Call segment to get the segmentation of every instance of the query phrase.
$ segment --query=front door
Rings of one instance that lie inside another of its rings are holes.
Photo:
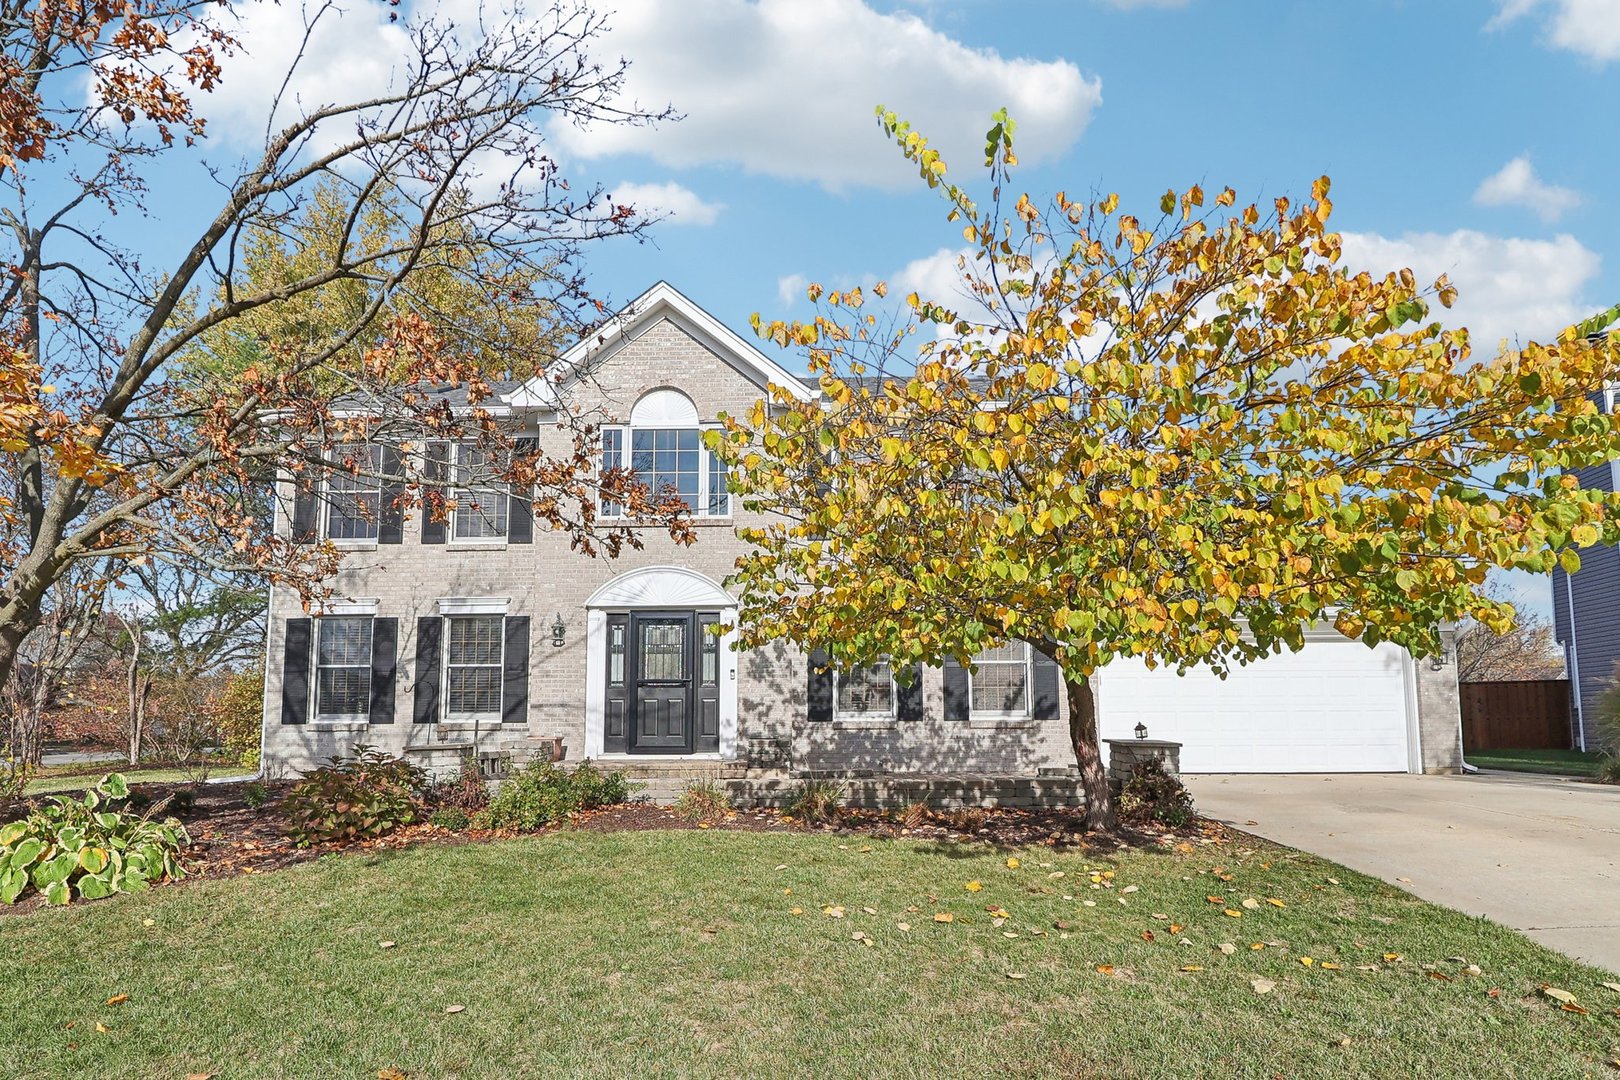
[[[695,619],[692,613],[637,613],[630,618],[632,671],[634,690],[630,750],[653,753],[686,753],[692,750],[695,634]]]
[[[605,672],[604,751],[610,753],[713,753],[719,750],[720,642],[712,631],[721,618],[718,611],[653,611],[612,613],[607,616],[607,663]]]

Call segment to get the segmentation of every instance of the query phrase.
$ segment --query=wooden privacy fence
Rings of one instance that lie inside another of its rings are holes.
[[[1570,682],[1566,679],[1492,682],[1466,682],[1460,684],[1462,729],[1465,752],[1499,749],[1569,749],[1572,743]]]

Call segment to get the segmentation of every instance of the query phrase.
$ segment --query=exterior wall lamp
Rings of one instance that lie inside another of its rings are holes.
[[[552,637],[552,647],[562,647],[565,641],[567,626],[562,615],[559,611],[550,626]]]
[[[1148,729],[1144,723],[1138,722],[1135,726],[1134,730],[1135,736],[1138,740],[1145,740],[1148,736]]]

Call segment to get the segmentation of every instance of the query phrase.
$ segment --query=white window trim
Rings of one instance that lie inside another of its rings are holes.
[[[702,438],[704,432],[715,430],[723,430],[721,424],[700,422],[694,426],[699,433],[700,463],[698,473],[697,507],[689,512],[690,517],[710,522],[726,522],[733,519],[736,499],[734,494],[727,491],[726,513],[711,515],[708,511],[711,495],[710,474],[713,455]],[[607,431],[617,431],[620,436],[620,469],[634,475],[630,465],[631,445],[634,432],[638,430],[691,430],[694,425],[681,424],[650,424],[646,425],[610,424],[599,429],[597,456],[597,472],[600,477],[605,450],[602,444]],[[601,514],[602,518],[617,520],[628,516],[623,511],[623,503],[611,504],[604,499]],[[608,505],[618,505],[618,512],[608,512]]]
[[[441,705],[441,724],[488,728],[500,726],[504,711],[505,628],[503,619],[499,636],[500,646],[499,660],[493,665],[485,664],[451,664],[449,632],[446,625],[442,638],[443,644],[440,667]],[[501,706],[492,712],[464,713],[454,713],[450,711],[450,684],[449,673],[452,666],[486,668],[494,665],[501,687]],[[462,617],[490,616],[498,613],[491,611],[462,611],[454,614]]]
[[[1001,710],[984,711],[974,708],[974,691],[973,682],[978,666],[977,661],[967,668],[969,716],[970,721],[1016,721],[1029,719],[1033,714],[1033,651],[1027,642],[1020,642],[1023,648],[1024,686],[1024,709],[1015,711]],[[1010,664],[1012,661],[991,661],[992,664]]]
[[[464,441],[449,441],[448,445],[446,467],[450,477],[448,489],[454,496],[458,506],[452,509],[446,524],[446,542],[451,548],[459,547],[500,548],[508,545],[511,523],[511,497],[510,484],[503,484],[488,488],[471,485],[464,487],[459,486],[454,479],[460,466],[460,457],[464,449],[478,450],[477,445]],[[484,495],[497,497],[504,501],[506,519],[505,530],[498,535],[488,536],[462,537],[457,535],[457,518],[463,512],[459,495],[462,491],[474,496]]]
[[[835,666],[833,670],[833,721],[838,722],[869,722],[886,723],[898,720],[898,710],[899,686],[896,680],[892,661],[886,659],[881,662],[890,666],[890,686],[889,707],[888,711],[864,711],[852,712],[844,711],[839,704],[841,685],[845,674],[844,670]]]
[[[335,609],[332,602],[328,602],[316,618],[311,669],[313,676],[310,680],[309,722],[316,727],[355,728],[369,727],[370,712],[322,715],[319,710],[320,671],[323,666],[320,662],[320,644],[321,622],[323,618],[348,618],[359,617],[368,619],[367,656],[365,664],[368,674],[368,700],[370,696],[371,658],[374,641],[376,601],[355,601],[337,601]],[[350,668],[361,666],[356,664],[326,665]]]
[[[320,520],[318,534],[338,548],[367,550],[375,548],[379,544],[381,519],[383,510],[382,495],[383,482],[380,475],[374,478],[356,476],[355,479],[375,479],[378,501],[377,515],[370,523],[374,534],[369,537],[336,538],[331,535],[331,522],[334,498],[332,487],[333,473],[329,472],[321,485],[323,493],[318,510]],[[380,474],[382,466],[380,444],[368,443],[368,447],[377,449],[376,469]]]
[[[441,597],[435,601],[440,616],[507,614],[509,610],[511,601],[505,597]]]

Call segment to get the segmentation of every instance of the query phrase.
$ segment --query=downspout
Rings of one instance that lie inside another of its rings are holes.
[[[1565,573],[1566,593],[1570,622],[1570,641],[1566,646],[1576,721],[1576,730],[1578,749],[1583,752],[1587,750],[1585,734],[1584,714],[1578,656],[1578,635],[1575,605],[1572,586],[1572,575]]]

